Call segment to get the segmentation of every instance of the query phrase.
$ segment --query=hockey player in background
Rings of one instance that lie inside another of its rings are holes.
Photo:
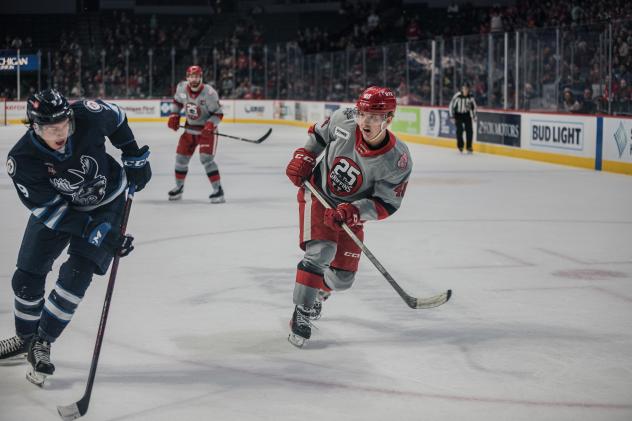
[[[217,144],[217,137],[216,130],[223,117],[222,108],[220,104],[217,92],[209,85],[203,83],[202,76],[203,72],[201,66],[189,66],[186,72],[186,80],[178,84],[172,105],[171,114],[168,120],[168,127],[176,131],[180,128],[180,113],[183,108],[186,119],[185,131],[180,137],[176,151],[175,176],[176,185],[168,194],[170,200],[179,200],[182,196],[190,160],[197,146],[200,146],[199,152],[200,160],[204,168],[213,190],[209,197],[212,204],[225,202],[223,189],[220,182],[220,175],[215,159]]]
[[[9,152],[6,168],[21,201],[31,212],[22,241],[12,282],[14,294],[14,316],[16,336],[0,341],[0,363],[26,356],[30,365],[26,378],[41,386],[47,376],[53,374],[55,368],[50,358],[51,344],[58,338],[71,319],[92,280],[93,274],[105,275],[115,253],[125,257],[133,249],[131,236],[120,234],[125,201],[125,192],[128,184],[134,184],[139,192],[151,179],[148,146],[138,147],[123,110],[114,104],[99,100],[84,100],[71,104],[56,90],[48,89],[31,96],[27,101],[27,117],[29,129]],[[68,245],[69,258],[61,266],[56,284],[45,300],[45,282],[54,262]],[[123,167],[105,151],[105,136],[121,151]]]
[[[396,107],[396,98],[390,89],[374,86],[366,89],[357,100],[355,108],[338,109],[330,117],[310,127],[306,145],[296,150],[286,169],[286,174],[299,189],[300,246],[305,253],[297,268],[293,297],[295,307],[290,324],[291,331],[288,339],[294,346],[301,347],[311,336],[311,321],[320,317],[323,301],[334,291],[346,290],[352,286],[359,263],[361,250],[342,229],[341,223],[346,223],[362,241],[364,221],[386,219],[400,207],[412,168],[412,162],[406,145],[400,141],[387,129],[393,120]],[[327,210],[302,184],[308,178],[335,208]],[[322,160],[316,165],[317,157],[322,154]]]

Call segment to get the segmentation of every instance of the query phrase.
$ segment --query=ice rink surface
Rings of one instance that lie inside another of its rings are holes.
[[[159,123],[131,124],[138,140],[151,146],[154,176],[149,186],[135,197],[129,228],[136,238],[136,251],[121,261],[92,399],[86,420],[316,420],[632,420],[632,177],[481,154],[462,156],[456,150],[409,144],[415,168],[401,210],[388,220],[366,224],[366,244],[405,289],[414,295],[432,295],[452,287],[454,298],[442,307],[426,310],[410,310],[364,257],[354,287],[327,300],[311,342],[301,351],[287,342],[295,269],[300,257],[296,192],[283,172],[293,149],[304,144],[306,129],[276,126],[270,138],[260,146],[222,138],[217,158],[228,203],[209,205],[210,185],[195,154],[182,202],[167,202],[167,192],[173,185],[173,167],[177,135]],[[83,395],[108,277],[96,277],[67,329],[51,350],[57,370],[42,390],[25,381],[25,364],[0,368],[0,420],[57,420],[56,405],[73,403]],[[19,201],[3,165],[0,186],[1,233],[0,250],[0,336],[13,336],[13,296],[11,279],[28,212]],[[254,138],[265,132],[266,126],[222,124],[224,133]],[[25,128],[0,128],[2,162]],[[47,292],[53,285],[63,254],[48,279]]]

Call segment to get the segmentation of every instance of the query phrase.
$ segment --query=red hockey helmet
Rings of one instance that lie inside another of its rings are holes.
[[[193,65],[193,66],[188,67],[186,71],[186,76],[188,76],[192,74],[196,74],[201,76],[203,75],[203,71],[201,67],[197,65]]]
[[[395,111],[397,105],[394,93],[389,88],[375,86],[371,86],[362,92],[356,103],[356,107],[358,111],[377,113],[387,113]]]

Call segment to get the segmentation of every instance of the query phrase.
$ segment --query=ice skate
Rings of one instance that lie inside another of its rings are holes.
[[[312,310],[310,316],[309,315],[310,320],[316,320],[320,319],[322,310],[322,306],[323,302],[327,300],[330,296],[332,292],[325,291],[323,290],[319,290],[317,298],[313,305]]]
[[[291,332],[288,337],[288,341],[293,345],[299,348],[302,348],[306,342],[311,338],[311,329],[312,325],[309,319],[312,312],[312,308],[301,306],[296,306],[290,323]]]
[[[219,188],[209,196],[211,203],[215,204],[224,203],[225,201],[223,189],[220,185]]]
[[[31,343],[28,350],[27,359],[30,365],[26,375],[27,380],[38,386],[43,386],[47,376],[54,374],[55,367],[50,360],[50,343],[38,337],[36,337]]]
[[[182,198],[184,186],[182,184],[181,186],[177,186],[168,192],[169,200],[172,201],[179,200]]]
[[[17,336],[9,338],[0,341],[0,365],[9,365],[18,362],[24,361],[27,354],[28,348],[28,343],[23,340]]]

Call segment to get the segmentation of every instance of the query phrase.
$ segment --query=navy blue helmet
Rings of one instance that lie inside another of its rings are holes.
[[[27,101],[27,117],[30,125],[36,124],[41,126],[60,122],[66,119],[70,119],[71,125],[74,121],[73,112],[67,99],[55,89],[45,89],[29,97]]]

